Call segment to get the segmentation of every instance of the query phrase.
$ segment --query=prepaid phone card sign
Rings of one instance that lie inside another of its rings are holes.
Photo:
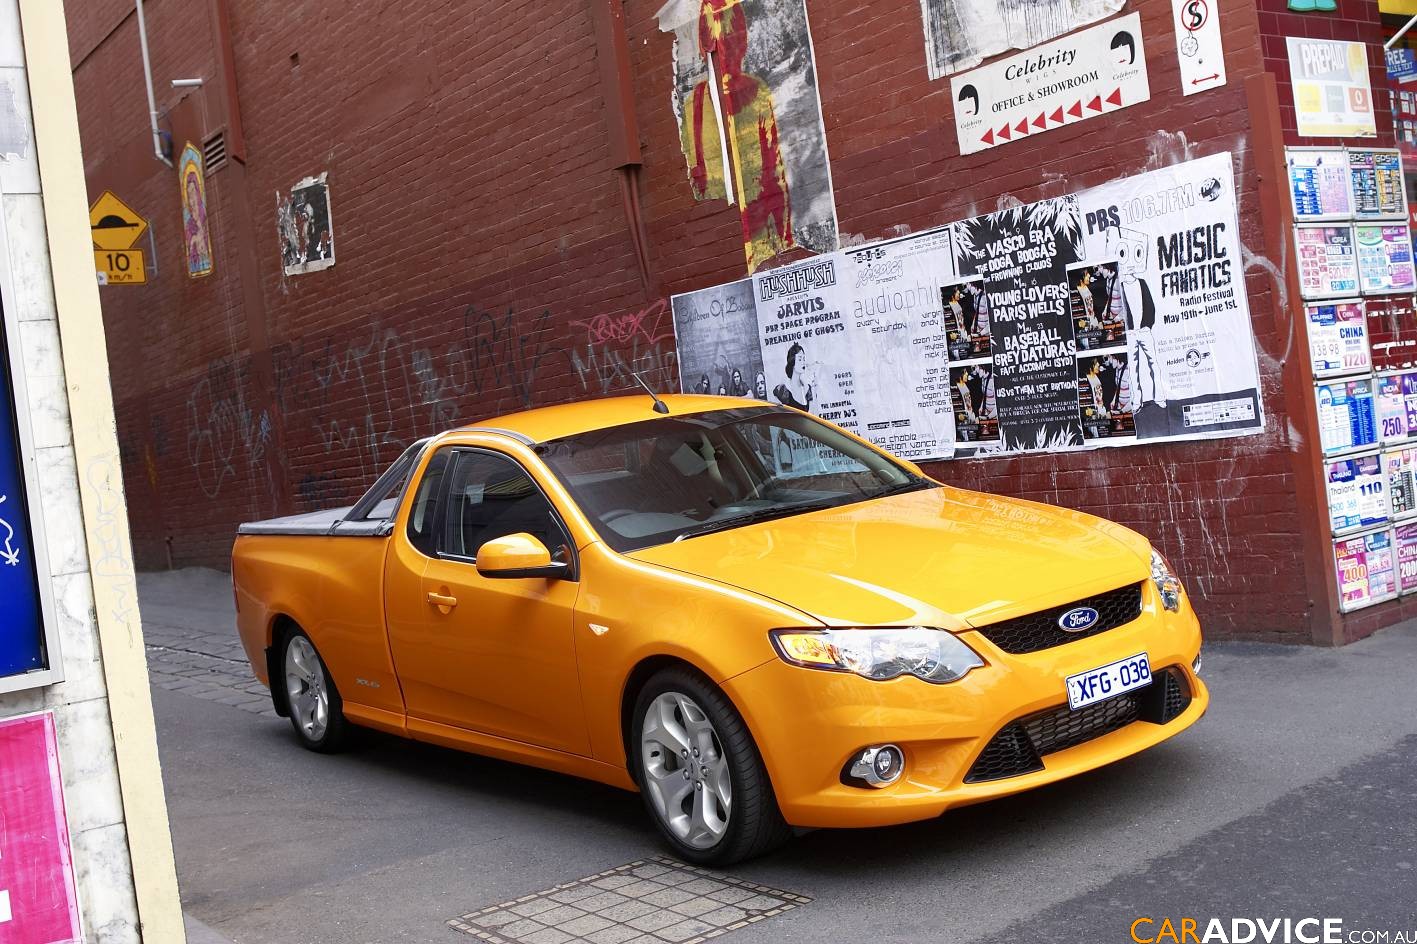
[[[1369,455],[1325,461],[1325,478],[1330,517],[1330,528],[1335,535],[1385,524],[1390,516],[1387,481],[1382,461],[1377,452]]]
[[[1376,137],[1376,130],[1365,43],[1291,37],[1286,39],[1299,136],[1304,137]]]
[[[1315,377],[1321,378],[1354,373],[1366,373],[1372,366],[1367,326],[1367,316],[1362,302],[1358,300],[1328,303],[1307,303],[1304,307],[1308,328],[1312,370]]]
[[[1391,532],[1381,531],[1334,542],[1334,563],[1340,590],[1340,607],[1343,612],[1350,612],[1393,597],[1397,592],[1397,568]]]
[[[1372,294],[1411,294],[1417,286],[1417,275],[1414,271],[1413,247],[1408,224],[1403,223],[1360,223],[1353,227],[1354,241],[1362,292]]]
[[[1351,177],[1347,151],[1340,148],[1286,148],[1286,159],[1291,199],[1296,221],[1346,220],[1353,214],[1353,200],[1350,188]]]
[[[1400,154],[1397,150],[1352,149],[1347,152],[1355,216],[1361,218],[1386,218],[1405,219],[1407,206]]]
[[[1359,294],[1359,275],[1352,229],[1349,225],[1302,225],[1295,228],[1295,243],[1302,298],[1308,299],[1334,298]]]

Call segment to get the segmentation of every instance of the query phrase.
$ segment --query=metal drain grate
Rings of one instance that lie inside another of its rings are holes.
[[[582,879],[469,913],[448,921],[449,927],[495,944],[694,944],[772,917],[812,901],[808,897],[778,890],[660,856],[623,865]]]

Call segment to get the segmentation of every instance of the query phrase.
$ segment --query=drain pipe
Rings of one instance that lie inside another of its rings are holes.
[[[158,114],[155,99],[144,13],[143,0],[135,0],[137,20],[149,111],[154,152],[155,157],[170,168],[174,166],[172,162],[163,152],[161,135],[158,125]]]

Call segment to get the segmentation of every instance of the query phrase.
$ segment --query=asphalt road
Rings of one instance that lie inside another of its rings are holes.
[[[773,856],[734,867],[730,878],[811,898],[809,902],[728,932],[725,942],[1127,942],[1132,920],[1196,917],[1203,931],[1210,918],[1340,918],[1346,931],[1389,930],[1417,935],[1417,623],[1337,651],[1234,643],[1207,646],[1204,672],[1215,698],[1208,716],[1188,732],[1142,755],[1053,787],[948,814],[937,821],[887,829],[811,832]],[[205,942],[304,944],[475,940],[447,926],[450,919],[663,853],[635,795],[569,778],[369,733],[348,753],[328,758],[301,750],[287,724],[250,696],[232,639],[229,590],[219,575],[188,573],[141,578],[140,586],[183,903]],[[570,940],[548,934],[535,943]]]

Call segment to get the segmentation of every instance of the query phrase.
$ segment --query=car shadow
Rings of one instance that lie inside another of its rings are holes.
[[[1157,814],[1148,827],[1164,837],[1165,809],[1195,802],[1195,792],[1205,781],[1205,768],[1216,760],[1201,744],[1179,739],[1072,778],[1009,797],[951,810],[933,820],[880,828],[802,830],[794,842],[758,862],[772,871],[783,869],[802,875],[850,877],[868,870],[875,876],[917,874],[922,867],[944,870],[963,868],[986,846],[994,868],[1027,862],[1050,840],[1106,822],[1115,823]],[[627,845],[643,847],[643,856],[668,853],[636,794],[595,782],[359,728],[348,751],[326,759],[357,766],[400,789],[401,784],[432,788],[477,800],[524,806],[530,820],[573,809],[589,825],[623,832]],[[281,740],[293,751],[303,753],[284,721],[264,727],[272,741]]]

